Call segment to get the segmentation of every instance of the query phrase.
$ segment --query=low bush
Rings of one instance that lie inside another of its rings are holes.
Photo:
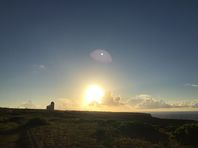
[[[186,124],[184,125],[179,127],[175,130],[174,135],[178,142],[180,142],[182,144],[187,145],[191,145],[198,146],[198,141],[197,137],[198,133],[198,124]]]
[[[33,118],[27,121],[27,124],[26,122],[25,127],[32,127],[44,125],[47,125],[49,123],[43,118],[36,117],[34,118]]]
[[[164,146],[162,146],[157,144],[153,144],[147,141],[142,140],[138,139],[134,139],[123,137],[121,138],[120,138],[114,141],[113,146],[113,148],[134,148],[132,147],[137,148],[160,148]]]
[[[157,143],[161,141],[165,142],[167,137],[166,135],[158,131],[158,129],[157,129],[151,125],[139,122],[129,122],[122,124],[120,127],[120,132],[124,135],[122,136],[127,136],[131,138],[138,138],[153,142],[153,143]]]

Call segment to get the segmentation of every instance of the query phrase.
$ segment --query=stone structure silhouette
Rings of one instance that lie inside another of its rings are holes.
[[[55,103],[53,101],[49,104],[51,105],[47,105],[46,108],[48,110],[54,110]]]

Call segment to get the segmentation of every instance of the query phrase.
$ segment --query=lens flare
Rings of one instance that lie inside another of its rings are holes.
[[[90,57],[94,60],[98,62],[105,63],[111,63],[112,62],[112,58],[109,52],[105,50],[101,49],[97,49],[95,50],[90,53]]]

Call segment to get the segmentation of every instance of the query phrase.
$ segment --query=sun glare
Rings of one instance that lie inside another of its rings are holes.
[[[85,98],[85,102],[86,104],[95,103],[101,103],[102,99],[103,95],[104,97],[104,92],[102,88],[100,86],[96,85],[92,85],[88,87],[86,91]]]

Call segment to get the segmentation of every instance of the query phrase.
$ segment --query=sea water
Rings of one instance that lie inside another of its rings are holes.
[[[180,112],[150,112],[150,114],[154,117],[166,119],[180,119],[193,120],[197,120],[198,122],[198,111],[185,111],[187,112],[182,111]]]

